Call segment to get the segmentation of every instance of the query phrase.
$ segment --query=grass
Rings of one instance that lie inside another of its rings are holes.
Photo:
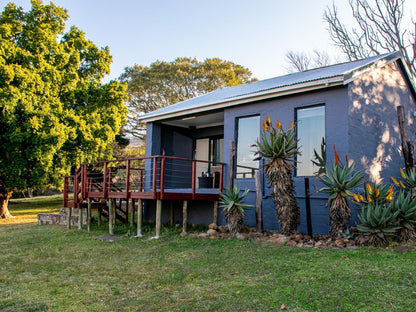
[[[57,210],[56,199],[43,198],[39,200],[14,200],[10,206],[11,213],[17,216],[11,223],[1,219],[0,230],[0,264],[0,311],[274,311],[279,311],[283,303],[288,311],[413,311],[416,300],[416,273],[414,269],[416,251],[398,252],[392,248],[386,249],[365,248],[353,250],[323,250],[281,247],[249,241],[199,239],[179,236],[180,229],[164,227],[161,240],[148,240],[153,234],[152,226],[145,226],[145,238],[132,238],[125,236],[119,241],[109,242],[98,240],[97,236],[106,234],[107,227],[98,228],[95,224],[91,233],[74,228],[70,230],[60,226],[41,226],[26,223],[19,225],[18,220],[28,221],[25,211],[30,215],[41,210]],[[126,233],[129,229],[117,224],[118,235]]]

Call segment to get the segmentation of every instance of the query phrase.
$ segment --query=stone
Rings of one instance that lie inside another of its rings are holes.
[[[188,233],[186,232],[181,232],[180,236],[183,237],[188,236]]]
[[[324,247],[325,245],[323,241],[321,240],[320,240],[315,243],[315,247],[320,248]]]
[[[218,236],[218,232],[214,229],[209,229],[207,232],[208,235],[211,236],[216,237]]]
[[[247,237],[245,234],[241,233],[236,233],[235,237],[239,240],[245,240]]]
[[[287,241],[286,245],[289,246],[293,247],[296,246],[297,242],[296,244],[296,241],[291,239],[292,240]]]
[[[337,247],[341,248],[345,246],[344,240],[342,239],[337,239],[336,241],[335,239],[334,245]]]
[[[210,229],[217,230],[218,228],[217,224],[213,223],[212,223],[208,225],[209,230]]]
[[[228,230],[226,226],[218,226],[217,230],[222,233],[226,233]]]
[[[299,234],[301,233],[297,234],[296,234],[294,239],[295,239],[296,242],[300,242],[303,241],[304,237],[303,234]]]
[[[199,235],[198,233],[198,238],[209,238],[209,234],[205,233],[200,233]]]

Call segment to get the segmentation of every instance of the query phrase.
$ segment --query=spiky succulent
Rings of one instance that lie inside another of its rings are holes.
[[[268,158],[272,162],[275,160],[281,160],[287,162],[294,162],[295,155],[299,152],[297,146],[297,141],[295,129],[292,121],[289,129],[285,131],[282,126],[279,120],[276,121],[276,128],[272,125],[269,117],[267,115],[267,122],[265,119],[263,122],[263,130],[260,137],[254,146],[257,148],[256,154],[260,156],[255,159],[259,159],[262,157]]]
[[[398,211],[398,224],[401,228],[399,232],[400,238],[405,240],[410,239],[416,239],[416,198],[412,198],[410,193],[404,194],[406,192],[400,191],[396,199],[391,202],[390,204],[393,211]]]
[[[392,204],[381,204],[372,202],[367,205],[361,208],[361,212],[358,216],[361,224],[357,226],[357,229],[366,236],[370,236],[370,243],[375,244],[388,245],[388,238],[394,235],[400,228],[398,221],[399,210],[394,210]]]
[[[234,234],[238,233],[241,228],[243,221],[245,210],[253,206],[245,203],[244,204],[245,198],[250,190],[246,189],[241,195],[240,193],[240,189],[236,184],[233,189],[227,188],[226,187],[225,192],[220,193],[221,198],[220,205],[225,213],[226,218],[229,231]]]
[[[336,150],[334,144],[335,161],[330,170],[326,166],[325,170],[325,174],[319,177],[320,181],[326,186],[318,190],[320,192],[329,194],[327,206],[330,206],[329,214],[330,224],[330,234],[333,239],[341,237],[348,224],[351,214],[347,200],[351,200],[353,194],[352,190],[362,184],[363,174],[363,170],[355,171],[354,162],[349,163],[347,156],[345,164],[341,163],[340,158]]]
[[[267,161],[264,166],[264,172],[273,189],[272,195],[276,208],[276,212],[277,218],[282,230],[283,234],[288,235],[295,233],[300,223],[300,211],[295,198],[292,173],[293,165],[295,161],[295,157],[298,153],[296,133],[293,122],[290,122],[290,128],[286,130],[283,129],[279,120],[276,121],[276,127],[273,126],[268,115],[266,120],[263,121],[263,130],[260,137],[255,145],[257,149],[256,153],[259,157],[257,159],[264,157]]]
[[[322,138],[322,140],[320,148],[320,155],[314,148],[314,160],[311,160],[314,165],[318,168],[318,171],[313,173],[318,177],[323,175],[324,173],[325,175],[326,163],[326,147],[325,138]]]
[[[324,175],[319,178],[326,186],[320,189],[319,188],[319,192],[326,193],[330,194],[328,201],[329,206],[335,198],[339,195],[347,199],[351,199],[353,195],[352,190],[362,184],[363,174],[364,170],[359,170],[354,172],[355,168],[354,162],[352,162],[351,165],[347,164],[336,163],[331,166],[331,171],[327,167]]]

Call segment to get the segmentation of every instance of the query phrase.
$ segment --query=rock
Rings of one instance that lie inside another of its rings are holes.
[[[300,233],[294,236],[296,237],[294,238],[296,242],[300,242],[303,241],[304,237],[302,233],[301,235]]]
[[[311,240],[312,238],[312,237],[308,235],[304,235],[304,240],[307,241]]]
[[[304,242],[304,247],[306,248],[310,248],[314,247],[315,244],[314,243],[312,240],[309,240]]]
[[[343,239],[339,239],[335,240],[334,245],[337,247],[342,248],[346,245],[345,244]]]
[[[218,226],[217,228],[217,232],[218,231],[222,233],[226,233],[228,230],[226,226]]]
[[[241,233],[236,233],[235,237],[239,240],[245,240],[247,237],[245,234]]]
[[[218,228],[217,224],[213,223],[209,224],[208,228],[210,229],[217,230]]]
[[[218,232],[214,229],[209,229],[207,232],[208,235],[213,237],[217,237],[218,236]]]
[[[186,232],[181,232],[180,236],[184,237],[189,235],[188,234],[187,232]]]
[[[209,234],[205,233],[200,233],[199,235],[198,233],[198,238],[209,238]]]
[[[321,248],[325,246],[324,242],[321,240],[320,240],[315,243],[315,247]]]
[[[297,245],[296,241],[291,239],[292,240],[287,241],[286,245],[289,246],[293,247]]]

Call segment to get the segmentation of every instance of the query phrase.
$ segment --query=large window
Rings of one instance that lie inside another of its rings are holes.
[[[257,160],[253,160],[255,157],[255,148],[251,145],[255,144],[259,136],[260,130],[260,116],[250,116],[252,117],[237,118],[237,153],[236,168],[236,178],[254,178],[255,170],[259,169],[259,163]]]
[[[296,110],[297,116],[297,137],[299,141],[298,145],[300,148],[301,155],[297,155],[297,176],[313,176],[318,169],[312,162],[314,158],[314,150],[315,148],[319,154],[320,150],[320,146],[323,138],[325,138],[325,105],[311,107],[298,109]]]

